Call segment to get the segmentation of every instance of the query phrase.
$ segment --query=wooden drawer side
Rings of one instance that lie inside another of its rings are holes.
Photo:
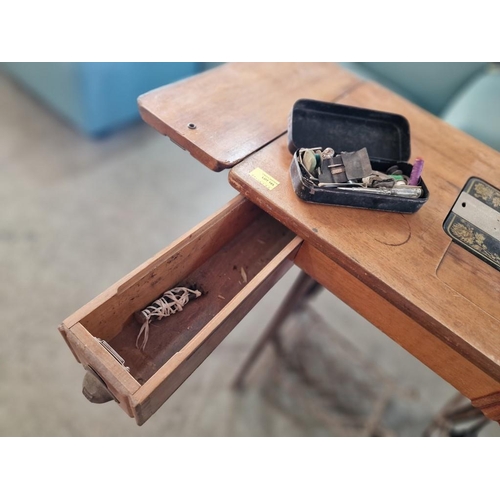
[[[79,322],[94,335],[109,342],[121,331],[131,316],[131,309],[138,310],[145,307],[160,296],[164,291],[174,286],[233,238],[261,213],[260,209],[239,195],[219,211],[143,264],[64,321],[68,328]]]
[[[117,402],[129,416],[133,416],[131,407],[130,396],[140,388],[140,384],[100,345],[96,338],[92,335],[79,322],[69,330],[63,323],[59,328],[62,334],[76,358],[85,367],[90,367],[101,379],[105,381],[105,385]]]
[[[155,413],[161,406],[197,368],[259,301],[293,265],[293,260],[302,242],[301,238],[295,237],[273,260],[234,298],[227,305],[220,313],[216,316],[187,344],[178,352],[149,380],[133,396],[133,409],[137,422],[140,426]]]
[[[98,388],[103,385],[129,415],[134,416],[139,424],[144,423],[201,363],[288,269],[302,240],[276,220],[239,195],[223,209],[138,268],[67,319],[60,327],[60,331],[77,360],[89,371]],[[156,300],[166,291],[176,286],[186,286],[200,290],[202,295],[189,301],[181,310],[164,319],[151,321],[147,343],[143,346],[138,340],[142,325],[134,315]],[[111,397],[90,397],[88,389],[85,394],[92,402],[101,402]]]
[[[179,283],[201,290],[203,295],[187,304],[181,312],[159,321],[152,322],[149,329],[149,337],[145,350],[137,349],[136,342],[141,326],[132,315],[137,309],[137,300],[125,305],[126,310],[123,315],[129,318],[117,335],[110,340],[110,344],[125,360],[133,375],[139,383],[143,384],[148,380],[173,356],[184,348],[206,325],[220,314],[237,295],[245,291],[253,278],[257,276],[293,238],[294,234],[268,215],[263,212],[225,245],[213,254],[191,272],[186,267],[186,273],[171,283],[170,267],[166,266],[158,272],[157,278],[166,282],[166,289]],[[141,304],[147,305],[154,299],[158,298],[158,294],[144,303],[139,289]]]

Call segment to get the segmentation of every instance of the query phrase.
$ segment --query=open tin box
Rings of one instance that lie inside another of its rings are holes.
[[[298,151],[302,148],[332,148],[337,152],[347,152],[356,151],[366,147],[373,170],[384,172],[396,164],[405,176],[410,176],[412,166],[408,161],[410,157],[410,128],[407,119],[401,115],[344,105],[307,99],[301,99],[294,104],[290,117],[288,131],[288,146],[293,158],[290,169],[293,188],[298,197],[307,202],[332,205],[337,205],[402,213],[416,213],[428,199],[430,193],[421,177],[418,185],[422,187],[423,193],[420,198],[408,198],[368,192],[343,190],[327,187],[319,187],[311,178],[298,159]]]

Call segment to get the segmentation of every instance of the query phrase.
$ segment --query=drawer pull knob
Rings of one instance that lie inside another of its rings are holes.
[[[109,391],[101,377],[88,365],[83,381],[82,390],[83,395],[92,403],[101,404],[105,403],[114,399],[113,395]]]
[[[159,320],[181,311],[190,300],[200,297],[203,292],[183,287],[176,287],[165,292],[160,298],[144,309],[135,314],[136,318],[142,325],[136,340],[136,347],[144,351],[149,338],[149,325],[153,319]],[[141,336],[143,339],[139,348]]]

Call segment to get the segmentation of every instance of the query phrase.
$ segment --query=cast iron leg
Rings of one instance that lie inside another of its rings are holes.
[[[478,409],[473,407],[462,395],[458,394],[449,402],[442,409],[423,433],[423,437],[476,437],[480,431],[490,420]]]
[[[306,299],[310,297],[315,291],[321,287],[317,282],[302,271],[301,272],[271,322],[266,329],[259,340],[250,353],[240,370],[233,384],[234,388],[239,389],[243,388],[246,376],[268,342],[271,342],[277,351],[281,352],[281,345],[278,334],[280,328],[289,315],[298,309]]]

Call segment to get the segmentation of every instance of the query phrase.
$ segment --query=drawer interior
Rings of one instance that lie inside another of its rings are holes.
[[[79,321],[91,335],[107,341],[125,361],[132,377],[142,385],[186,345],[237,296],[245,293],[245,288],[296,235],[250,202],[238,197],[212,218],[197,227],[121,281],[82,316]],[[135,345],[141,326],[133,315],[158,299],[166,290],[179,285],[199,288],[203,292],[201,296],[190,301],[182,311],[157,321],[152,321],[149,328],[149,339],[143,351]]]

